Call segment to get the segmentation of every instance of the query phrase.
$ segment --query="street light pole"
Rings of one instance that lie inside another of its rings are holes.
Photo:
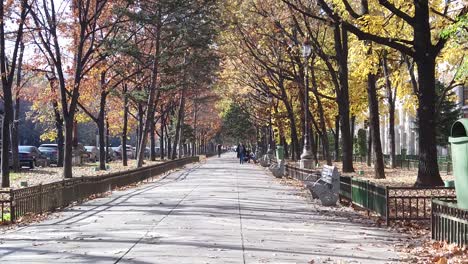
[[[304,86],[305,90],[304,101],[304,142],[303,151],[301,155],[300,168],[307,169],[313,169],[313,162],[310,143],[309,114],[308,115],[309,108],[309,93],[308,70],[308,66],[309,58],[311,54],[311,45],[306,41],[303,45],[304,69]]]

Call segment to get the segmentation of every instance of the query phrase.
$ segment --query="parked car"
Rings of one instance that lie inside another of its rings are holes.
[[[120,147],[110,147],[111,151],[112,150],[114,158],[114,160],[119,159],[123,158],[122,157],[121,155],[121,151]]]
[[[161,152],[161,151],[160,147],[155,147],[155,150],[156,156],[160,156]]]
[[[126,148],[127,158],[130,159],[134,159],[136,157],[136,153],[135,148],[130,145],[127,145]],[[122,145],[119,146],[120,153],[122,153]]]
[[[118,155],[117,154],[114,150],[113,148],[109,147],[108,149],[107,156],[107,160],[108,162],[113,161],[118,159]]]
[[[85,149],[87,154],[88,154],[88,158],[89,162],[97,162],[99,159],[99,149],[95,146],[84,146]]]
[[[151,149],[148,147],[146,147],[144,153],[144,157],[147,159],[149,159],[151,155]]]
[[[47,156],[42,153],[41,152],[37,147],[33,146],[20,146],[18,147],[19,153],[19,160],[20,166],[27,166],[32,169],[36,166],[44,167],[48,166],[49,162],[49,160]]]
[[[114,151],[115,147],[109,147],[106,156],[106,161],[108,162],[113,161],[118,159],[118,154]],[[98,148],[97,146],[97,160],[99,160],[100,150],[99,146]],[[107,149],[106,147],[105,149]]]
[[[56,144],[43,144],[38,147],[39,151],[49,159],[49,164],[57,164],[58,160],[58,145]]]
[[[89,155],[86,150],[84,146],[80,143],[78,143],[76,147],[73,147],[73,153],[72,151],[73,158],[73,162],[72,160],[73,165],[81,165],[85,162],[89,160]]]

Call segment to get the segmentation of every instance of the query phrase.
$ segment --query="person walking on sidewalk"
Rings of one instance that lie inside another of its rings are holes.
[[[222,145],[220,144],[217,145],[218,157],[221,157],[222,147]]]
[[[244,163],[244,159],[246,152],[245,146],[241,143],[238,148],[238,152],[240,160],[240,164],[243,164]]]

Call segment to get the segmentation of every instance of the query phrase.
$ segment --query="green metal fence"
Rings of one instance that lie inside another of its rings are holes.
[[[353,204],[372,212],[376,213],[383,218],[386,219],[387,215],[387,192],[388,194],[387,187],[377,185],[367,180],[352,178],[351,181],[351,195]]]
[[[455,243],[461,247],[468,246],[468,210],[458,208],[455,200],[452,199],[448,200],[444,200],[432,199],[431,233],[432,239],[440,241],[445,241],[449,243]]]
[[[126,171],[112,173],[105,175],[65,179],[61,181],[19,189],[14,189],[0,192],[0,212],[2,216],[0,219],[5,220],[5,216],[9,217],[9,221],[13,222],[20,217],[29,214],[39,214],[65,207],[74,202],[81,202],[89,197],[93,195],[105,193],[114,189],[125,186],[144,181],[174,169],[179,168],[190,163],[199,162],[199,156],[180,159]]]
[[[435,198],[446,199],[451,199],[455,198],[455,189],[452,187],[432,187],[428,188],[412,187],[400,187],[384,186],[373,183],[371,181],[345,176],[340,176],[340,200],[349,202],[356,206],[368,211],[376,214],[384,220],[388,224],[393,221],[399,221],[403,220],[414,221],[427,221],[431,219],[431,199]]]

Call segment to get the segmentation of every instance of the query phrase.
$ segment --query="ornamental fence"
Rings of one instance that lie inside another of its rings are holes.
[[[455,198],[455,189],[452,187],[433,187],[429,188],[413,187],[400,187],[384,186],[373,183],[369,181],[351,177],[340,176],[340,200],[349,202],[354,206],[364,209],[369,213],[375,213],[388,224],[393,221],[409,220],[410,221],[427,221],[431,219],[431,200],[434,198],[444,199],[451,198]],[[290,165],[286,165],[286,173],[291,177],[305,182],[310,181],[316,181],[321,176],[318,171],[302,169]]]
[[[14,222],[19,218],[27,214],[38,214],[63,208],[75,202],[80,202],[94,195],[102,194],[113,190],[117,188],[126,186],[147,180],[164,173],[191,163],[199,161],[199,156],[189,157],[126,171],[112,173],[104,175],[67,179],[47,184],[18,189],[0,190],[1,219],[3,223]]]

